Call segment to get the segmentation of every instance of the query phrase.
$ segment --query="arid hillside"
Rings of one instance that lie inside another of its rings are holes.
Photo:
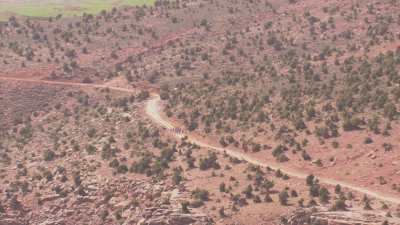
[[[0,224],[263,224],[270,225],[363,224],[367,225],[400,224],[400,0],[317,1],[313,0],[160,0],[148,6],[120,6],[95,14],[85,13],[79,17],[58,16],[39,17],[10,16],[0,27]]]

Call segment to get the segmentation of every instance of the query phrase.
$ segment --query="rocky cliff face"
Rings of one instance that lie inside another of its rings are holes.
[[[178,210],[174,210],[168,207],[159,207],[157,208],[147,208],[143,214],[143,218],[138,222],[138,225],[209,225],[214,223],[209,219],[206,215],[200,214],[189,214],[183,213]]]
[[[353,210],[345,211],[330,211],[326,209],[322,208],[313,208],[309,209],[299,209],[294,212],[280,223],[283,225],[356,225],[378,225],[382,224],[386,222],[389,224],[400,224],[399,218],[391,217],[387,217],[384,212],[378,211]]]
[[[97,224],[115,224],[108,219],[112,212],[118,212],[118,216],[122,219],[120,224],[129,225],[208,225],[214,223],[208,216],[192,210],[188,213],[182,212],[180,202],[184,200],[188,194],[184,187],[181,191],[175,187],[167,185],[163,183],[154,183],[121,179],[102,181],[96,178],[81,184],[81,193],[71,194],[65,198],[55,195],[42,196],[40,199],[41,208],[37,207],[34,211],[26,207],[16,196],[6,197],[0,200],[0,205],[3,209],[4,213],[0,210],[0,225],[6,225],[29,224],[54,225]],[[92,217],[91,221],[83,219]]]

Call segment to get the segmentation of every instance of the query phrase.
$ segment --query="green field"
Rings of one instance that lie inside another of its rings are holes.
[[[84,12],[94,14],[99,13],[100,11],[109,9],[116,6],[129,5],[149,5],[153,4],[156,0],[0,0],[0,20],[6,20],[12,15],[20,15],[32,17],[45,17],[56,16],[59,14],[66,16],[75,16],[80,15]]]

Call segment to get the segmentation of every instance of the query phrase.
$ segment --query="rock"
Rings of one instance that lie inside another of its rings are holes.
[[[191,224],[195,222],[196,220],[193,216],[189,215],[179,214],[174,214],[176,215],[171,215],[170,221],[170,224],[182,225]]]
[[[382,224],[386,220],[392,220],[385,217],[383,212],[375,211],[377,212],[371,211],[366,212],[362,210],[358,211],[354,210],[344,211],[329,211],[328,209],[321,207],[316,208],[308,209],[303,208],[294,211],[287,219],[287,223],[283,223],[286,225],[307,225],[311,224],[342,225],[346,225],[363,224],[367,225],[378,224]]]
[[[12,219],[0,219],[0,224],[5,225],[20,225],[20,222],[17,221]]]
[[[371,158],[372,159],[378,158],[377,157],[375,153],[375,151],[370,151],[372,152],[368,153],[367,157]]]
[[[52,201],[56,200],[57,199],[61,197],[57,194],[53,194],[55,195],[50,195],[42,197],[40,201],[43,203],[43,202]]]
[[[166,208],[149,208],[144,210],[148,213],[146,217],[141,219],[137,224],[146,225],[188,225],[192,224],[201,225],[205,225],[212,224],[212,220],[205,215],[201,214],[185,214],[178,212],[180,211],[173,210]],[[149,215],[151,211],[151,215]]]
[[[39,224],[40,225],[64,225],[67,224],[63,221],[65,220],[60,219],[62,220],[57,220],[50,219],[46,220],[46,221]]]
[[[81,204],[85,202],[94,202],[96,201],[96,197],[86,196],[77,196],[76,201],[75,203],[77,204]]]

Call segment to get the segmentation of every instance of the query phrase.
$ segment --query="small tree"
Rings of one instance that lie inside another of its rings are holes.
[[[203,201],[208,201],[209,199],[209,192],[207,190],[196,188],[192,193],[192,195],[195,199]]]
[[[320,188],[319,184],[314,184],[312,185],[311,185],[309,189],[309,193],[311,197],[319,197],[320,192]]]
[[[309,186],[312,186],[314,183],[314,177],[315,179],[314,175],[310,174],[312,175],[307,176],[306,180],[306,184]]]
[[[265,199],[264,197],[264,201],[268,203],[273,202],[273,200],[269,194],[266,194]]]
[[[302,208],[304,207],[304,199],[302,198],[298,200],[298,206]]]
[[[225,212],[224,206],[223,208],[222,206],[219,210],[219,214],[221,218],[222,218],[226,217]]]
[[[248,187],[242,192],[245,194],[246,198],[252,198],[253,194],[252,193],[253,189],[251,185],[246,186]]]
[[[219,186],[220,193],[221,192],[225,192],[226,190],[226,186],[224,182],[222,182]]]
[[[46,161],[50,161],[54,160],[55,156],[55,153],[51,150],[45,150],[43,154],[43,159]]]
[[[182,173],[180,169],[176,168],[173,173],[172,180],[173,184],[177,185],[180,184],[180,183],[183,179]]]
[[[370,204],[370,200],[365,194],[363,198],[364,206],[364,210],[372,210],[372,208]]]
[[[324,187],[322,187],[319,192],[319,198],[320,202],[324,204],[328,203],[330,198],[329,193],[329,191]]]
[[[335,187],[335,192],[336,194],[340,194],[341,192],[341,187],[338,183]]]
[[[188,213],[191,211],[189,211],[188,207],[190,203],[187,201],[185,201],[181,203],[182,212],[184,213]]]
[[[348,208],[347,207],[345,203],[345,200],[341,199],[338,199],[332,207],[331,210],[336,211],[344,211]]]
[[[289,194],[288,194],[286,190],[284,190],[280,192],[279,196],[279,200],[281,205],[287,205],[288,203]]]

